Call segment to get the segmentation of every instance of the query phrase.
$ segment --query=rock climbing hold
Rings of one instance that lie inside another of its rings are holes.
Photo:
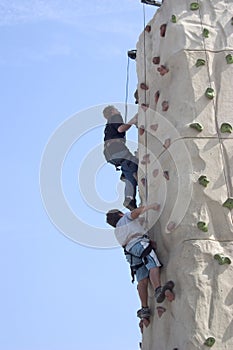
[[[209,30],[206,28],[204,28],[203,31],[203,33],[202,33],[205,38],[208,38],[209,36]]]
[[[145,83],[141,83],[140,86],[140,88],[144,90],[148,90],[149,88]]]
[[[145,130],[145,126],[143,125],[141,125],[138,130],[139,130],[139,135],[142,136],[144,134]]]
[[[164,171],[163,174],[167,181],[168,180],[170,179],[169,176],[169,172],[168,171]]]
[[[190,4],[190,8],[191,10],[195,10],[199,9],[199,4],[196,2],[194,2]]]
[[[196,67],[198,67],[204,65],[205,65],[206,61],[203,59],[197,59],[196,64],[195,63]]]
[[[143,186],[146,186],[147,182],[146,178],[145,177],[141,179],[141,182]]]
[[[162,111],[167,111],[169,109],[169,105],[168,101],[163,101],[162,104]]]
[[[212,347],[215,343],[215,339],[213,337],[209,337],[209,339],[208,337],[204,343],[204,345],[209,346],[207,347]]]
[[[205,96],[210,99],[213,99],[214,97],[214,89],[212,88],[207,88],[205,92]]]
[[[141,160],[141,164],[146,165],[144,164],[149,164],[150,162],[150,154],[145,154],[143,157],[142,162]]]
[[[160,75],[163,76],[167,73],[169,72],[169,70],[165,65],[162,65],[156,69],[158,70],[156,71],[160,72]]]
[[[133,49],[134,50],[129,50],[128,53],[128,57],[134,60],[136,59],[136,56],[137,50]]]
[[[221,254],[215,254],[214,256],[214,260],[215,259],[218,261],[219,265],[230,264],[231,264],[231,261],[229,257],[222,256]]]
[[[175,15],[173,14],[171,18],[171,22],[174,23],[178,22],[177,21],[177,19]]]
[[[208,232],[208,225],[204,222],[201,221],[197,223],[197,227],[204,232]]]
[[[138,104],[139,97],[138,94],[138,90],[136,89],[134,93],[135,103],[136,104]]]
[[[232,133],[232,129],[233,131],[231,124],[227,123],[222,123],[221,127],[220,129],[222,133]]]
[[[167,226],[167,230],[170,232],[174,230],[176,227],[176,223],[174,222],[170,222]]]
[[[160,96],[160,91],[157,91],[155,94],[155,103],[157,104],[158,101]]]
[[[145,111],[149,108],[149,104],[142,103],[141,106],[144,112],[147,112]]]
[[[233,25],[233,16],[231,19],[231,25]]]
[[[189,125],[190,127],[195,129],[200,132],[203,130],[203,126],[199,123],[193,123]]]
[[[152,173],[153,177],[157,177],[157,176],[159,173],[159,169],[154,169]]]
[[[166,309],[164,307],[160,306],[158,306],[157,309],[158,315],[160,319],[165,311],[166,313]]]
[[[160,57],[153,57],[152,62],[155,64],[159,64],[160,62]]]
[[[205,187],[207,187],[208,183],[210,182],[207,178],[207,176],[203,175],[201,176],[200,176],[198,180],[199,184],[200,184]]]
[[[231,210],[232,208],[233,210],[233,198],[229,197],[223,204],[223,207],[225,207]]]
[[[151,26],[150,25],[146,25],[145,30],[145,31],[149,33],[151,30]]]
[[[171,139],[169,138],[167,139],[166,139],[164,144],[163,147],[167,149],[168,148],[170,147],[171,143]]]
[[[232,64],[233,62],[233,56],[230,54],[229,53],[226,57],[227,64]]]
[[[166,24],[162,24],[160,27],[160,35],[161,37],[165,37],[166,31],[167,24],[166,26]]]
[[[158,124],[153,124],[149,127],[154,131],[157,131],[158,127]]]

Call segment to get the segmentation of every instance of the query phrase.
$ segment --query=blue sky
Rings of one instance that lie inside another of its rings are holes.
[[[82,126],[91,117],[100,118],[99,126],[83,134],[79,141],[74,143],[67,152],[62,171],[62,186],[65,197],[75,215],[80,217],[86,224],[96,228],[96,235],[101,229],[106,230],[104,211],[89,205],[82,198],[83,192],[88,191],[91,179],[85,160],[93,148],[102,143],[104,122],[99,111],[101,106],[118,102],[123,113],[125,94],[127,51],[134,48],[143,27],[143,4],[135,0],[81,2],[77,0],[0,0],[0,35],[1,49],[0,60],[1,78],[0,82],[1,96],[1,158],[2,162],[1,181],[1,234],[0,261],[2,281],[1,285],[0,350],[63,350],[84,349],[107,350],[124,349],[131,350],[136,349],[141,338],[136,314],[139,304],[135,286],[131,285],[128,266],[120,248],[103,249],[86,245],[82,238],[78,242],[68,238],[51,220],[42,201],[39,181],[42,158],[47,145],[55,131],[63,127],[65,121],[75,116]],[[102,165],[93,178],[97,194],[101,197],[102,209],[123,200],[123,188],[119,181],[119,176],[110,165]],[[133,94],[137,83],[134,60],[130,62],[129,103],[134,104]],[[156,9],[146,5],[146,16],[149,21]],[[129,132],[129,138],[136,141],[136,129]],[[77,227],[77,234],[85,235],[81,227]],[[78,175],[81,169],[84,173],[81,180]],[[87,180],[85,184],[85,169],[87,169]],[[86,110],[91,111],[85,120]]]

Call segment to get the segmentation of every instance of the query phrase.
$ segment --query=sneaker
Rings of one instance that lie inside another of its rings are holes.
[[[135,199],[131,199],[130,197],[126,197],[124,202],[123,205],[125,207],[131,211],[137,208],[136,201]]]
[[[139,317],[141,319],[146,318],[150,318],[151,315],[149,307],[144,307],[140,309],[137,311],[137,317]]]
[[[168,281],[163,287],[159,286],[161,287],[156,288],[155,292],[155,296],[157,303],[162,303],[165,299],[165,294],[166,290],[168,290],[172,291],[172,289],[174,288],[174,284],[175,285],[173,281]]]

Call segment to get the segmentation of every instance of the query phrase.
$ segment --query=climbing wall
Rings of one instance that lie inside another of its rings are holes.
[[[158,254],[164,265],[161,272],[162,282],[172,279],[176,284],[175,289],[176,299],[171,304],[167,301],[160,305],[155,303],[154,294],[150,286],[149,295],[149,304],[153,313],[149,327],[143,329],[142,350],[191,350],[212,348],[233,350],[233,220],[233,134],[232,130],[233,122],[233,0],[200,0],[196,2],[185,0],[165,0],[140,36],[137,46],[137,62],[139,109],[139,160],[140,166],[138,179],[142,203],[159,202],[161,207],[159,212],[149,212],[146,218],[146,223],[158,246]]]

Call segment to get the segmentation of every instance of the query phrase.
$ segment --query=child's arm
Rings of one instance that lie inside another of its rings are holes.
[[[131,217],[133,220],[137,218],[142,214],[147,211],[151,209],[154,210],[158,210],[160,209],[160,205],[156,203],[153,203],[153,204],[145,206],[142,206],[133,210],[131,213]]]
[[[127,131],[132,125],[137,125],[137,121],[138,115],[137,113],[129,122],[118,127],[118,132],[122,133],[123,132]]]

